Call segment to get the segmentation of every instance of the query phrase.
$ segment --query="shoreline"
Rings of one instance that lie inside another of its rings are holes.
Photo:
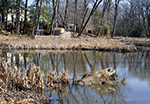
[[[72,50],[95,51],[99,51],[116,52],[124,52],[122,53],[131,52],[148,51],[150,50],[144,50],[150,47],[150,39],[146,38],[131,38],[117,37],[113,39],[109,38],[99,38],[85,37],[81,37],[79,38],[73,38],[66,40],[68,39],[46,39],[42,40],[38,39],[23,39],[7,40],[0,42],[0,50],[5,51],[25,50]],[[149,44],[147,45],[142,45],[144,44]]]

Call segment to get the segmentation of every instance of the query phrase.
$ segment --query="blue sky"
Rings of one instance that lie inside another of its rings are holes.
[[[34,1],[35,0],[28,0],[28,6],[30,6]],[[26,0],[23,1],[25,2]]]
[[[34,1],[35,0],[28,0],[28,5],[31,5]]]

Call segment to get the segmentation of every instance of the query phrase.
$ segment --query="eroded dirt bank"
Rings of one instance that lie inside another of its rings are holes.
[[[150,39],[148,38],[133,38],[117,37],[113,38],[115,39],[107,38],[101,38],[85,37],[82,37],[78,38],[73,38],[66,40],[68,39],[51,39],[37,40],[33,39],[21,38],[10,39],[4,40],[0,42],[0,47],[1,49],[6,51],[9,50],[34,50],[38,49],[38,50],[42,49],[47,50],[89,50],[106,51],[123,52],[136,52],[147,48],[149,47],[143,46],[137,46],[134,44],[132,44],[136,42],[138,43],[142,42],[146,43],[150,43]]]

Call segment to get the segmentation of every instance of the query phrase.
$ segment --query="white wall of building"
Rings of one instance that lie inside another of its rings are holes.
[[[8,14],[8,18],[7,19],[8,23],[11,23],[12,19],[12,15],[13,15],[14,21],[15,23],[16,19],[16,15],[17,14],[13,13],[14,11],[11,13]],[[20,21],[24,21],[24,11],[19,12],[21,13],[20,17]],[[27,12],[27,21],[31,20],[30,19],[29,16],[29,12]]]

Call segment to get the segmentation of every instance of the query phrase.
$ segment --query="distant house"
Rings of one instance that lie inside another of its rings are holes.
[[[11,14],[10,12],[8,15],[7,22],[8,20],[10,24],[13,18],[14,23],[16,20],[16,15],[14,9]],[[24,14],[25,10],[21,10],[20,13],[21,14],[20,17],[20,21],[24,21]],[[30,21],[29,15],[29,11],[27,11],[27,21]],[[12,18],[12,16],[13,16],[13,17]]]
[[[54,28],[54,35],[56,36],[63,35],[61,34],[65,33],[65,29],[63,28]]]
[[[13,10],[12,9],[12,13],[11,11],[8,15],[7,21],[10,23],[13,21],[15,22],[16,20],[16,13],[15,12],[17,11]],[[20,21],[24,21],[24,14],[25,10],[21,9],[20,12],[21,13],[20,17]],[[0,0],[0,17],[2,20],[1,12],[2,10],[1,9],[3,5],[3,4],[2,0]],[[29,21],[30,20],[29,15],[29,11],[27,11],[27,21]],[[13,19],[13,20],[12,20],[12,19]]]

